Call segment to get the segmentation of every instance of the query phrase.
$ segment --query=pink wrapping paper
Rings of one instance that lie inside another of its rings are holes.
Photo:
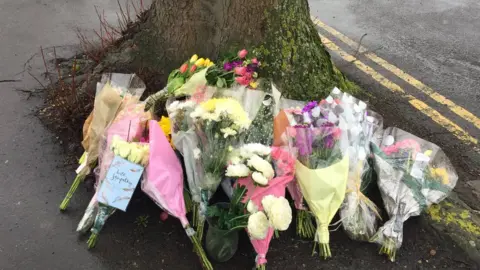
[[[293,180],[294,174],[294,159],[288,151],[278,147],[272,147],[272,158],[274,162],[277,177],[269,181],[269,185],[265,187],[255,186],[253,180],[249,177],[240,179],[236,182],[240,185],[246,186],[247,190],[243,203],[247,203],[250,199],[258,206],[259,211],[263,211],[262,200],[266,195],[273,195],[277,197],[283,196],[284,198],[286,186]],[[253,246],[257,254],[256,262],[257,266],[262,265],[267,263],[266,256],[274,231],[270,226],[266,237],[262,240],[256,240],[250,239]]]
[[[183,172],[181,164],[166,137],[157,122],[153,120],[149,122],[149,136],[150,150],[149,165],[147,166],[141,187],[143,191],[163,209],[180,220],[184,229],[189,223],[186,217],[186,211],[183,194]]]
[[[297,182],[295,180],[288,183],[287,188],[291,196],[294,201],[295,208],[299,210],[306,210],[306,209],[303,202],[303,194],[302,194]]]

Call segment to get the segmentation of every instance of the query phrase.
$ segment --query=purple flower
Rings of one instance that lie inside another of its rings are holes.
[[[232,62],[233,68],[242,66],[243,65],[243,61],[239,60]]]
[[[225,62],[223,67],[225,71],[231,71],[233,68],[233,64],[229,62]]]
[[[247,65],[247,72],[255,72],[258,66],[258,64],[251,64]]]
[[[329,135],[324,138],[324,144],[325,148],[330,149],[334,147],[335,143],[335,141],[332,135]]]
[[[310,101],[312,102],[308,102],[302,110],[302,112],[310,112],[313,108],[317,106],[317,102],[315,101]]]
[[[296,145],[298,149],[300,157],[301,156],[309,156],[312,152],[313,135],[311,129],[304,126],[299,126],[296,130]]]

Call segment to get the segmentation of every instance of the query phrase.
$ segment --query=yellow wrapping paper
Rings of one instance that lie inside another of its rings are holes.
[[[328,226],[344,200],[348,176],[349,162],[348,156],[344,156],[342,160],[328,167],[320,169],[309,169],[297,160],[295,175],[304,197],[310,209],[314,214],[317,222],[316,241],[323,244],[329,244],[329,233]]]

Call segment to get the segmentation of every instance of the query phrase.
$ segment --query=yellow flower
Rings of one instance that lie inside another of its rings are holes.
[[[198,59],[196,62],[195,60],[195,65],[199,67],[201,67],[205,66],[205,59],[203,58]]]
[[[449,176],[447,170],[444,168],[430,168],[430,173],[431,173],[433,177],[442,179],[441,180],[442,184],[446,185],[449,184]]]
[[[258,87],[258,83],[254,81],[251,81],[249,85],[250,85],[251,88],[256,89]]]
[[[205,60],[205,67],[209,67],[215,64],[208,58]]]
[[[198,57],[198,56],[199,55],[195,54],[191,57],[190,62],[191,63],[193,63],[197,61]]]
[[[206,112],[205,116],[210,115],[215,119],[219,116],[223,115],[227,117],[233,121],[236,127],[235,129],[243,128],[247,129],[250,124],[250,120],[247,114],[240,103],[234,99],[228,98],[214,98],[209,100],[202,103],[200,107],[195,110],[202,110]]]
[[[172,146],[173,148],[173,145],[171,139],[171,123],[168,117],[166,117],[162,116],[160,121],[158,122],[160,127],[164,133],[168,140]]]

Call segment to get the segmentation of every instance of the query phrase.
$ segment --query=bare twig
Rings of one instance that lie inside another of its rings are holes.
[[[362,46],[362,44],[361,46],[364,37],[367,36],[367,33],[366,33],[362,35],[359,41],[356,51],[354,55],[355,59],[357,57],[360,50]]]
[[[58,76],[59,77],[58,80],[62,88],[62,90],[65,90],[65,86],[63,80],[59,66],[57,62],[57,58],[56,49],[54,45],[53,49],[54,53],[55,60],[54,58],[54,63],[57,70]]]
[[[41,85],[43,89],[46,89],[46,87],[42,84],[40,80],[37,79],[39,78],[37,78],[29,71],[28,70],[28,74],[33,78]]]
[[[50,83],[52,87],[54,86],[53,81],[50,75],[47,65],[45,58],[44,51],[42,46],[40,46],[42,58],[44,64],[45,72],[45,76],[49,76],[48,77],[50,81]]]

